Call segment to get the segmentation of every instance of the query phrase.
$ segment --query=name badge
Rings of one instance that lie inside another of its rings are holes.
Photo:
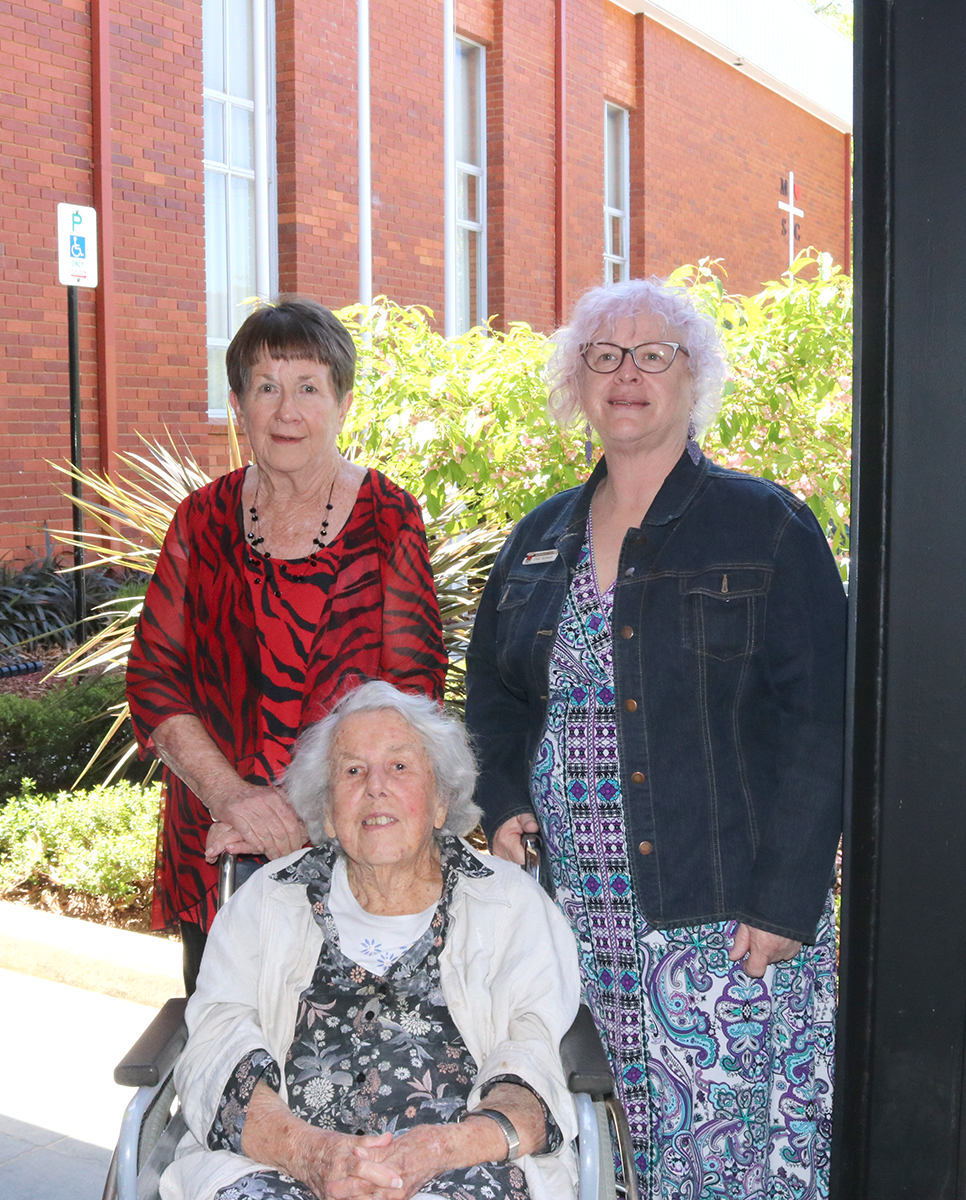
[[[558,557],[558,550],[554,547],[553,549],[531,552],[525,555],[522,565],[536,565],[550,562]]]

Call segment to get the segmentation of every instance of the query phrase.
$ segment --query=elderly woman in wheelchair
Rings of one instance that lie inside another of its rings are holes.
[[[577,1012],[579,993],[576,947],[568,924],[532,879],[506,861],[478,856],[461,838],[478,820],[471,798],[476,770],[462,727],[429,701],[377,681],[361,685],[303,737],[285,780],[289,798],[308,829],[312,846],[269,864],[240,889],[216,919],[187,1014],[189,1038],[174,1075],[189,1131],[160,1184],[164,1200],[320,1200],[455,1197],[461,1200],[565,1200],[575,1194],[574,1111],[559,1058],[559,1044]]]

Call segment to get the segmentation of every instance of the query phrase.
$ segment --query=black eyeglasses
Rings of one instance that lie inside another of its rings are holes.
[[[678,342],[656,342],[640,344],[634,347],[624,347],[606,342],[595,342],[586,345],[581,349],[581,354],[588,368],[597,373],[614,373],[620,369],[626,356],[630,355],[635,366],[644,373],[662,373],[670,368],[678,351],[689,356],[689,351]]]

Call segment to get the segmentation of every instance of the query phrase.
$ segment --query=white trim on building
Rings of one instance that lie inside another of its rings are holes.
[[[246,301],[268,298],[277,288],[277,216],[275,146],[275,53],[273,0],[204,0],[204,76],[206,295],[208,362],[208,415],[216,420],[226,415],[228,389],[224,367],[225,349],[250,310]]]
[[[632,13],[644,14],[845,134],[852,132],[852,43],[797,0],[612,0],[620,7]]]
[[[606,284],[624,281],[630,278],[629,112],[625,109],[607,102],[604,106],[604,280]]]

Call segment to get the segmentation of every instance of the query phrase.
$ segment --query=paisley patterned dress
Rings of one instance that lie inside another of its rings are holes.
[[[440,839],[445,886],[429,929],[379,976],[351,961],[340,950],[338,932],[327,904],[336,853],[330,848],[315,849],[281,872],[278,878],[306,884],[307,899],[326,936],[312,980],[300,998],[295,1033],[284,1067],[289,1106],[298,1117],[315,1126],[347,1134],[400,1133],[419,1124],[450,1122],[462,1115],[478,1069],[450,1015],[441,989],[439,956],[445,942],[450,901],[458,872],[474,876],[491,873],[454,838]],[[281,1070],[267,1050],[249,1053],[238,1066],[223,1095],[207,1140],[209,1148],[239,1152],[247,1104],[259,1078],[278,1092]],[[449,1197],[453,1200],[527,1200],[529,1193],[521,1168],[511,1163],[486,1163],[442,1175],[426,1185],[420,1196]],[[253,1173],[218,1191],[219,1200],[316,1200],[306,1186],[274,1170]],[[548,1149],[557,1149],[562,1135],[548,1116]],[[486,1090],[505,1080],[526,1086],[516,1075],[491,1079]]]
[[[794,960],[768,968],[763,980],[752,979],[728,959],[735,921],[664,930],[652,929],[639,911],[631,882],[617,746],[611,624],[613,592],[599,593],[589,547],[586,542],[560,620],[552,654],[546,732],[532,771],[532,796],[546,836],[557,899],[577,934],[586,996],[609,1052],[632,1132],[642,1195],[652,1200],[805,1200],[828,1196],[836,963],[834,921],[830,896],[814,946],[805,946]]]

